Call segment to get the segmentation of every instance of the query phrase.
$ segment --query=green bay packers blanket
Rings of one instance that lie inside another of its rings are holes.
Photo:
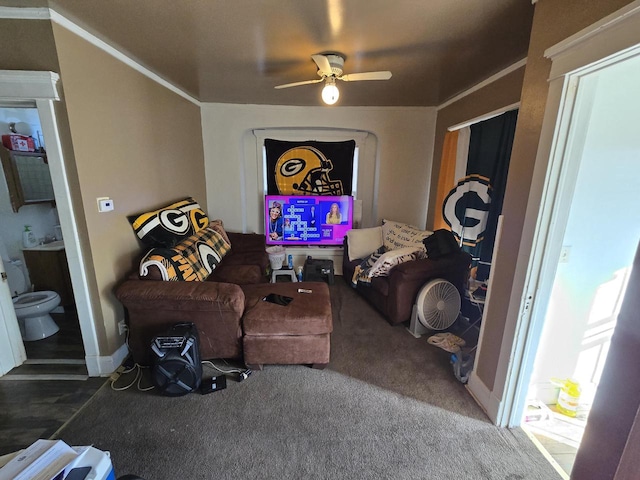
[[[141,279],[160,279],[166,281],[204,281],[215,269],[231,248],[229,244],[221,234],[212,228],[205,229],[191,236],[173,248],[159,247],[151,249],[140,262],[139,275]],[[158,271],[162,278],[158,278]]]

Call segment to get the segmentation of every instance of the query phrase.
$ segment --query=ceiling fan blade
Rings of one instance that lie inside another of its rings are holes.
[[[317,83],[321,82],[324,80],[321,78],[319,79],[297,82],[286,84],[280,85],[273,87],[276,89],[280,89],[298,86]]]
[[[377,71],[375,72],[370,72],[356,73],[344,75],[337,78],[344,81],[352,81],[375,80],[387,80],[391,78],[392,74],[390,71]]]
[[[332,68],[328,59],[325,55],[316,54],[312,55],[312,59],[317,65],[320,72],[323,76],[329,76],[333,74]]]

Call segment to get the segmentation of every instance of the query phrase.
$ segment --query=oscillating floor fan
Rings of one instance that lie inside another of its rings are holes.
[[[443,330],[450,327],[457,320],[461,306],[461,297],[456,287],[451,283],[443,279],[434,279],[425,284],[418,294],[413,310],[410,325],[407,330],[415,337],[419,338],[430,331],[437,330]]]

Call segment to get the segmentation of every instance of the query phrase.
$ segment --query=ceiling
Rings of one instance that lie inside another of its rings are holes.
[[[276,85],[319,78],[310,56],[317,53],[340,52],[346,57],[344,73],[389,70],[394,75],[387,81],[339,82],[341,106],[435,106],[526,57],[534,7],[530,0],[155,0],[24,0],[12,3],[24,6],[48,6],[125,53],[202,102],[286,105],[320,105],[321,83],[276,90]]]

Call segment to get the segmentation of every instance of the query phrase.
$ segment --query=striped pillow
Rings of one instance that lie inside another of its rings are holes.
[[[189,197],[153,211],[127,217],[137,235],[143,243],[151,247],[166,247],[170,248],[205,228],[209,225],[209,220],[206,214],[200,206],[193,198]]]

